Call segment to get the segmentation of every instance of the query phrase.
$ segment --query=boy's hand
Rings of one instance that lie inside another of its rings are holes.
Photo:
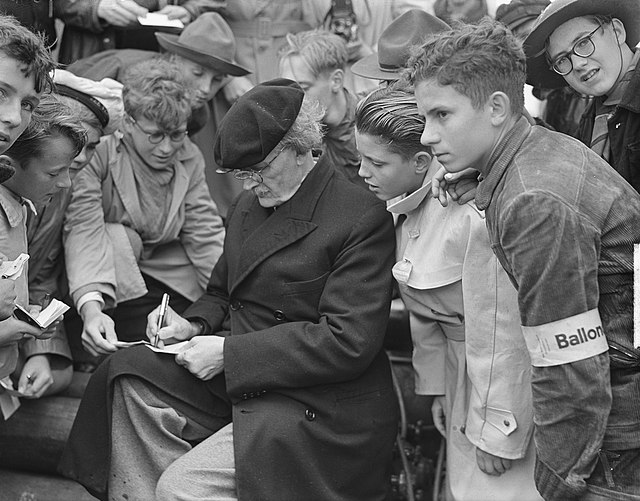
[[[0,347],[28,339],[42,336],[42,331],[41,329],[30,324],[19,320],[15,316],[11,316],[0,323]]]
[[[166,15],[170,19],[176,19],[181,21],[185,25],[192,21],[191,16],[188,10],[181,6],[175,5],[167,5],[156,13]]]
[[[97,11],[98,16],[110,25],[118,27],[124,27],[133,26],[138,24],[137,16],[146,16],[149,10],[141,6],[132,0],[100,0]]]
[[[28,359],[25,363],[18,382],[18,390],[24,394],[25,398],[40,398],[45,392],[54,382],[49,361],[46,355],[34,355]]]
[[[512,467],[512,460],[493,455],[478,448],[476,448],[476,459],[479,469],[488,475],[495,476],[500,476]]]
[[[468,169],[455,173],[449,173],[442,167],[432,176],[432,186],[431,190],[434,198],[438,199],[442,206],[446,207],[448,204],[448,195],[461,205],[475,198],[476,191],[478,183],[478,172],[474,169]]]
[[[110,317],[101,311],[101,305],[95,301],[90,301],[82,306],[81,315],[83,319],[83,331],[81,337],[84,349],[94,356],[108,354],[116,351],[117,349],[113,344],[117,339],[114,322]]]
[[[433,421],[436,428],[440,433],[444,437],[446,437],[446,399],[444,395],[440,395],[435,397],[431,408]]]

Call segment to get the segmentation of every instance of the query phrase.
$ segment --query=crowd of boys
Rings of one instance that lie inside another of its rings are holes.
[[[526,349],[518,356],[528,364],[522,392],[530,392],[536,467],[530,472],[539,496],[546,500],[640,500],[640,348],[634,345],[634,245],[640,244],[640,154],[638,85],[639,81],[640,3],[627,0],[554,0],[538,14],[528,13],[532,26],[522,42],[503,24],[487,17],[473,24],[424,21],[432,34],[415,45],[407,18],[399,18],[386,35],[397,43],[396,57],[401,61],[392,78],[380,78],[381,88],[407,96],[421,118],[421,166],[415,192],[446,204],[447,195],[467,203],[486,220],[486,237],[517,298],[519,327],[512,332]],[[55,64],[42,39],[6,16],[0,16],[0,243],[3,271],[29,253],[27,223],[61,191],[73,189],[70,169],[87,144],[88,129],[56,95],[53,80]],[[356,100],[344,86],[346,46],[337,36],[319,31],[287,36],[278,68],[286,79],[259,85],[239,98],[229,115],[249,121],[269,110],[269,123],[283,138],[297,121],[303,99],[321,103],[327,132],[317,164],[304,160],[309,171],[330,165],[383,200],[385,161],[370,157],[377,143],[361,150],[363,163],[356,149]],[[14,303],[39,313],[29,296],[28,265],[21,272],[0,279],[0,383],[0,409],[7,420],[20,404],[13,391],[31,399],[58,391],[69,382],[71,367],[67,356],[55,350],[50,340],[63,320],[44,330],[13,316]],[[184,84],[201,93],[193,109],[203,108],[206,121],[213,108],[206,106],[229,75],[243,76],[249,71],[235,63],[233,38],[219,14],[209,12],[188,26],[182,36],[156,38],[186,75]],[[546,90],[568,87],[590,101],[574,139],[532,119],[524,106],[524,83]],[[262,202],[265,172],[283,151],[271,137],[269,146],[249,144],[253,161],[239,167],[227,162],[222,172],[231,173]],[[507,479],[514,459],[492,454],[477,442],[477,467],[485,474]],[[308,484],[308,499],[322,499],[327,492],[352,500],[347,487],[328,477]],[[272,110],[267,100],[277,96],[275,88],[300,100],[290,116]],[[229,44],[213,52],[201,43],[207,29],[228,34]],[[402,284],[420,265],[400,256],[393,273]],[[426,220],[409,230],[399,218],[396,230],[407,239],[417,239],[428,227]],[[242,500],[244,476],[236,486],[235,467],[224,478],[226,492],[235,491]],[[219,297],[215,300],[237,315],[244,307],[235,297]],[[182,326],[202,334],[209,330],[200,317]],[[67,450],[61,470],[71,475],[75,453]],[[322,409],[306,410],[306,422],[327,419]],[[508,418],[497,424],[486,417],[484,423],[510,435]],[[220,345],[215,348],[220,368],[232,353]],[[287,209],[288,198],[263,213],[264,218]],[[297,322],[276,309],[271,323]],[[151,341],[160,336],[161,321],[146,329]],[[412,334],[417,344],[427,335],[416,321]],[[305,385],[311,395],[336,382],[329,377],[322,386]],[[318,285],[296,282],[296,290],[310,294]],[[88,73],[103,69],[100,57],[84,67]],[[465,482],[460,472],[450,468],[448,481]],[[234,327],[223,323],[224,329],[210,333],[225,338]],[[214,143],[213,155],[221,158],[219,133]],[[246,397],[257,403],[265,391],[261,389]],[[288,390],[271,385],[270,392],[286,396]],[[392,195],[413,196],[412,190],[395,190]],[[440,408],[433,418],[453,419]],[[384,75],[382,46],[376,61]],[[133,61],[150,58],[150,54],[134,54]],[[496,379],[500,379],[500,359],[495,359]],[[473,362],[467,351],[468,372],[474,372]],[[375,461],[390,461],[390,454],[381,454]],[[512,0],[513,6],[528,5],[527,0]],[[368,284],[352,284],[354,294]],[[281,360],[272,360],[269,367],[279,368]],[[421,19],[422,14],[409,12],[410,19]],[[330,305],[339,317],[342,305]],[[163,132],[159,142],[174,140]],[[232,147],[242,151],[242,137]],[[148,318],[159,321],[156,309]],[[301,228],[307,222],[290,219]],[[475,319],[465,318],[470,330]]]

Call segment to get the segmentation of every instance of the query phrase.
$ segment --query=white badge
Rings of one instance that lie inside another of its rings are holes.
[[[598,310],[594,309],[587,312],[546,324],[533,327],[522,327],[525,339],[531,358],[532,365],[540,367],[560,365],[586,359],[604,352],[608,350],[608,345]]]
[[[405,260],[397,262],[392,269],[392,273],[395,279],[401,284],[406,284],[408,281],[412,270],[412,266],[411,262],[405,259]]]

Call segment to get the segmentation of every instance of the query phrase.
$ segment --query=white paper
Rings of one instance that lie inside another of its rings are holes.
[[[181,29],[184,28],[184,24],[178,19],[169,19],[167,15],[163,14],[156,13],[150,12],[145,17],[139,16],[138,18],[139,24],[147,26],[170,27]]]
[[[149,344],[149,342],[145,340],[130,342],[121,341],[117,340],[118,341],[113,342],[113,345],[120,349],[125,348],[132,347],[130,346]]]
[[[177,343],[163,346],[165,348],[155,347],[150,344],[146,344],[148,348],[157,353],[161,353],[172,354],[174,355],[182,351],[184,347],[189,341],[184,341]]]
[[[176,354],[183,350],[182,349],[189,341],[185,341],[179,342],[174,344],[166,345],[162,348],[158,347],[154,347],[150,342],[145,340],[140,341],[130,342],[117,341],[112,344],[118,348],[126,348],[131,346],[140,345],[144,345],[153,351],[157,353]]]
[[[29,254],[21,253],[15,260],[11,261],[3,261],[0,265],[0,276],[7,279],[16,280],[21,274],[23,270],[25,264],[29,258]]]

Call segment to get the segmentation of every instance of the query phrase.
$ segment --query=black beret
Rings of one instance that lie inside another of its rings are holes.
[[[263,161],[282,139],[296,120],[304,98],[304,92],[298,84],[291,80],[279,78],[262,83],[254,87],[239,98],[228,111],[221,122],[215,141],[214,150],[215,161],[221,169],[247,169]]]

